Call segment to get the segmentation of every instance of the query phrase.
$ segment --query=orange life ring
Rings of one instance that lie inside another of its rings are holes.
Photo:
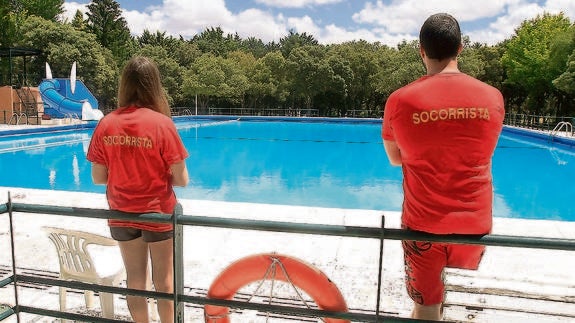
[[[275,266],[275,271],[268,275],[282,281],[292,283],[307,293],[322,310],[344,312],[348,311],[346,302],[337,286],[322,272],[317,268],[293,257],[271,253],[272,254],[259,254],[246,257],[236,261],[223,270],[213,282],[208,291],[208,298],[217,299],[232,299],[238,290],[250,283],[262,280],[274,261],[280,261],[289,276],[287,278],[280,266]],[[204,305],[205,323],[229,323],[229,308],[212,305]],[[324,318],[326,323],[348,323],[351,321],[338,319]]]

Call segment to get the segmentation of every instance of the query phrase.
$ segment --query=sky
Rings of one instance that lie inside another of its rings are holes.
[[[469,36],[471,41],[493,45],[511,37],[522,22],[536,17],[544,13],[556,14],[562,12],[575,23],[575,0],[376,0],[372,1],[356,0],[122,0],[118,1],[130,29],[135,36],[140,35],[144,30],[164,32],[168,35],[189,39],[211,27],[219,27],[227,34],[237,34],[242,38],[255,37],[266,43],[273,41],[277,42],[288,34],[290,30],[311,35],[322,44],[334,44],[350,41],[365,40],[369,42],[378,42],[392,47],[405,40],[409,41],[417,38],[420,26],[429,15],[439,12],[448,12],[459,20],[463,34]],[[65,18],[71,20],[77,10],[86,11],[88,0],[67,1],[64,2]]]

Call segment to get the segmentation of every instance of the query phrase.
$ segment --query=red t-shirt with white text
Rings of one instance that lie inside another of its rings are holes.
[[[425,76],[391,94],[385,106],[382,133],[383,140],[395,141],[400,150],[402,161],[404,198],[402,214],[402,223],[411,229],[440,234],[458,233],[463,234],[482,234],[490,232],[492,225],[492,207],[493,191],[491,169],[491,161],[502,127],[504,115],[504,102],[501,93],[495,88],[462,73],[447,73]]]
[[[171,118],[150,109],[131,106],[113,111],[100,120],[93,133],[86,159],[92,162],[104,165],[108,168],[107,197],[110,209],[133,213],[159,213],[172,214],[177,201],[171,182],[171,165],[182,161],[189,156]],[[173,225],[166,223],[157,223],[109,219],[109,226],[121,226],[161,232],[171,230]]]

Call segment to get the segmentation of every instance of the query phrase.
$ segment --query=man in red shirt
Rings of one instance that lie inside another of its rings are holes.
[[[493,191],[491,169],[491,160],[501,131],[504,114],[504,104],[502,95],[497,89],[459,71],[457,57],[462,49],[460,26],[456,19],[445,13],[431,15],[420,28],[420,54],[427,70],[426,75],[391,94],[385,105],[382,136],[386,153],[392,165],[402,166],[404,198],[402,210],[402,226],[407,229],[437,234],[485,234],[490,232],[492,225],[492,207]],[[448,267],[477,269],[484,250],[484,246],[408,241],[403,241],[407,291],[415,303],[412,318],[441,320],[444,293],[443,268]]]

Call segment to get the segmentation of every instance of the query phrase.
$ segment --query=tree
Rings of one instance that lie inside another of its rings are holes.
[[[562,14],[552,15],[547,13],[530,20],[524,21],[516,31],[514,36],[506,43],[506,50],[502,57],[502,63],[507,72],[507,78],[505,82],[519,87],[525,90],[527,94],[526,107],[528,112],[534,114],[549,113],[546,99],[553,93],[553,86],[552,81],[557,78],[560,74],[550,61],[552,44],[556,36],[566,32],[572,27],[569,19]]]
[[[228,55],[231,56],[222,60],[222,69],[224,72],[224,78],[225,82],[221,84],[219,96],[226,99],[234,105],[240,104],[244,108],[244,98],[249,86],[249,81],[246,74],[250,67],[248,66],[252,64],[253,55],[249,54],[245,54],[237,52],[233,52]],[[231,54],[238,53],[235,55]]]
[[[266,61],[270,59],[273,54],[278,55],[283,59],[280,52],[267,53],[264,57],[255,61],[253,67],[248,71],[249,87],[246,92],[248,96],[249,106],[255,109],[259,109],[259,104],[267,98],[275,97],[279,87],[279,80],[278,79],[272,70],[272,66],[266,65]],[[282,101],[279,97],[275,100]]]
[[[552,82],[556,88],[568,94],[575,95],[575,87],[572,82],[575,64],[575,26],[571,27],[570,31],[556,37],[552,45],[552,50],[550,60],[550,64],[562,74]]]
[[[159,45],[145,45],[135,53],[137,54],[148,57],[155,61],[159,69],[163,86],[167,92],[168,101],[171,106],[181,106],[186,102],[182,92],[183,74],[185,69],[179,65],[177,61],[171,57],[166,49]]]
[[[116,61],[118,66],[122,65],[131,55],[133,51],[133,41],[126,21],[122,16],[120,6],[115,0],[94,0],[88,5],[87,20],[87,24],[88,30],[95,35],[99,44],[111,51]]]
[[[182,67],[190,67],[194,60],[201,55],[201,53],[196,45],[181,38],[176,38],[172,36],[167,36],[165,32],[156,31],[154,34],[148,30],[144,30],[141,36],[136,39],[140,47],[143,47],[148,45],[162,47],[167,53],[169,57],[173,59]]]
[[[173,36],[166,36],[166,32],[157,31],[153,33],[147,29],[145,29],[141,36],[137,37],[138,44],[142,47],[147,45],[158,46],[162,47],[169,52],[174,48],[177,41]]]
[[[205,53],[197,59],[191,67],[185,72],[183,84],[182,86],[184,94],[191,97],[198,96],[198,104],[203,107],[207,107],[211,97],[216,97],[220,95],[220,86],[225,83],[225,73],[222,69],[223,62],[223,58],[215,56],[211,53]]]
[[[71,25],[76,29],[80,31],[87,31],[87,22],[84,18],[84,14],[79,10],[77,10],[72,21],[71,20]]]
[[[566,65],[567,67],[563,73],[557,78],[553,80],[553,84],[560,90],[570,95],[575,97],[575,50],[570,56]]]
[[[392,51],[387,46],[383,46],[379,44],[368,43],[367,41],[361,40],[329,46],[329,57],[340,57],[344,59],[345,63],[349,68],[351,74],[345,77],[346,83],[346,92],[344,98],[339,105],[339,110],[337,114],[346,115],[348,110],[364,110],[366,115],[371,115],[370,110],[374,110],[381,102],[380,96],[374,96],[377,82],[373,82],[376,74],[381,68],[381,61],[385,62],[389,56],[388,51]]]
[[[64,10],[63,8],[64,0],[20,0],[24,8],[27,12],[27,16],[37,16],[46,19],[46,20],[57,21],[59,17],[63,14]]]
[[[552,81],[556,103],[556,115],[566,115],[575,112],[575,87],[569,80],[573,75],[572,59],[575,57],[575,25],[572,25],[567,32],[558,35],[554,38],[551,46],[551,50],[549,62],[550,69],[555,71],[552,73],[560,75]]]
[[[291,82],[288,76],[287,66],[287,62],[279,50],[276,50],[268,53],[257,62],[256,70],[257,74],[252,78],[258,83],[263,84],[263,97],[268,96],[272,99],[269,105],[272,106],[286,102],[290,93],[290,86]]]
[[[18,33],[18,27],[23,19],[23,16],[17,12],[15,12],[11,0],[0,0],[0,47],[12,47]]]
[[[293,30],[290,30],[288,35],[280,39],[279,43],[281,51],[285,58],[288,58],[292,50],[299,47],[306,46],[314,46],[318,45],[318,41],[311,35],[306,34],[305,32],[301,34],[297,33]]]
[[[418,41],[414,41],[408,42],[404,41],[398,45],[398,49],[394,51],[386,51],[386,55],[380,57],[380,66],[372,81],[375,82],[375,91],[382,94],[387,98],[393,91],[414,81],[426,73],[425,67],[421,59],[419,52],[419,45]]]
[[[331,90],[345,92],[345,79],[334,70],[326,56],[327,52],[326,47],[317,45],[308,45],[295,48],[291,51],[287,60],[287,66],[291,83],[291,90],[292,98],[297,107],[312,108],[313,99],[319,94],[327,92]]]
[[[225,56],[229,52],[236,50],[240,47],[240,39],[238,35],[228,35],[224,36],[223,30],[219,27],[215,28],[211,27],[199,34],[194,36],[192,40],[191,39],[192,43],[196,44],[199,49],[202,53],[211,53],[217,56]]]
[[[168,54],[172,57],[177,61],[179,65],[185,68],[189,68],[193,64],[196,59],[202,55],[201,51],[198,49],[197,45],[191,42],[183,40],[184,39],[180,38],[175,45],[174,50]]]
[[[324,59],[325,63],[330,68],[326,69],[327,75],[331,77],[326,80],[326,87],[322,92],[317,94],[314,99],[314,108],[318,110],[323,115],[331,116],[346,115],[346,104],[348,96],[348,91],[350,84],[354,79],[354,75],[349,62],[346,58],[336,55],[329,55],[329,52]]]
[[[473,77],[477,77],[485,72],[485,62],[482,57],[480,49],[480,45],[472,46],[470,40],[468,36],[462,36],[463,49],[458,58],[458,66],[461,71]]]
[[[58,17],[63,13],[63,6],[64,0],[20,0],[16,1],[12,0],[0,0],[0,47],[11,47],[18,41],[18,36],[22,33],[21,26],[25,19],[29,16],[33,15],[47,19],[45,20],[57,21]]]
[[[477,78],[497,88],[501,89],[505,76],[505,70],[501,63],[501,58],[504,52],[505,46],[501,44],[490,46],[477,43],[472,46],[472,50],[475,51],[483,65],[482,71],[476,75]]]
[[[263,57],[269,51],[265,44],[264,45],[263,41],[254,37],[250,37],[240,42],[240,49],[247,52],[251,53],[254,57],[259,58]]]
[[[254,77],[256,73],[256,64],[257,60],[251,52],[246,52],[240,50],[229,53],[227,59],[233,68],[230,72],[231,80],[228,82],[235,87],[231,97],[235,97],[235,101],[240,103],[242,108],[245,108],[246,104],[246,97],[248,94],[252,95],[248,99],[257,100],[260,95],[259,93],[255,93],[254,88],[255,82]]]

